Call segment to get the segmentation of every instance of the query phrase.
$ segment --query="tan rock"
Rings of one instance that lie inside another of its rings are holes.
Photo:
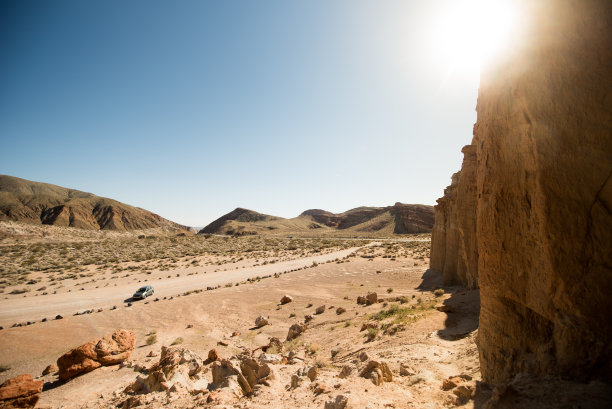
[[[7,380],[0,385],[0,408],[4,409],[19,408],[34,408],[40,397],[43,386],[43,381],[34,381],[30,374],[24,374]]]
[[[366,296],[366,305],[371,305],[377,303],[378,299],[377,294],[376,292],[368,292],[368,294]]]
[[[299,336],[306,330],[306,326],[305,325],[296,323],[291,326],[288,331],[287,337],[287,341],[291,340]]]
[[[393,379],[392,374],[388,366],[385,362],[373,361],[372,359],[361,371],[359,376],[372,380],[373,383],[378,386],[384,382],[392,382]]]
[[[42,372],[42,374],[43,376],[57,372],[60,369],[54,364],[49,364]]]
[[[101,366],[118,364],[128,359],[135,345],[135,333],[121,329],[116,331],[112,334],[103,338],[91,341],[72,350],[62,356],[57,360],[57,364],[59,371],[58,375],[60,380],[66,380],[78,375],[91,371]]]
[[[255,320],[255,327],[258,328],[262,327],[266,325],[269,323],[267,318],[263,316],[258,316]]]
[[[216,349],[212,348],[214,349],[209,350],[208,355],[207,363],[213,362],[219,360],[219,355]]]
[[[348,409],[349,405],[349,400],[348,396],[344,395],[339,395],[334,399],[326,401],[324,405],[324,409]]]

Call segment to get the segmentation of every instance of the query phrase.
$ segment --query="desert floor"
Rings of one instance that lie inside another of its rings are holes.
[[[149,269],[111,281],[113,286],[100,286],[107,272],[85,277],[89,283],[66,279],[60,292],[43,296],[29,293],[9,295],[10,285],[0,301],[0,364],[9,369],[0,374],[0,381],[22,373],[30,373],[46,382],[38,407],[48,408],[117,407],[127,398],[122,392],[139,375],[133,364],[148,367],[155,363],[161,347],[176,342],[203,357],[214,347],[223,358],[266,345],[272,336],[284,341],[289,327],[324,304],[325,312],[315,316],[302,336],[287,345],[303,359],[303,365],[274,365],[275,380],[252,396],[208,404],[205,396],[162,394],[141,402],[146,407],[303,407],[322,408],[325,402],[340,394],[349,394],[351,407],[433,408],[455,406],[458,396],[441,388],[442,381],[461,374],[478,393],[463,407],[474,407],[490,396],[490,390],[477,383],[480,378],[475,338],[479,306],[478,292],[449,287],[434,294],[433,289],[442,288],[440,276],[428,271],[428,242],[418,242],[369,241],[332,246],[317,253],[270,255],[238,261],[198,258],[198,264],[161,270]],[[119,328],[135,331],[137,341],[130,365],[103,367],[63,383],[53,374],[41,376],[43,369],[69,350],[91,340],[111,333]],[[337,376],[344,365],[361,366],[361,352],[366,352],[369,358],[387,362],[393,374],[393,381],[378,386],[356,374],[342,380]],[[291,376],[304,365],[316,365],[319,369],[316,385],[289,388]],[[143,301],[128,303],[132,292],[147,281],[155,286],[157,293]],[[356,298],[376,291],[380,302],[369,306],[357,305]],[[254,329],[254,319],[260,315],[269,317],[270,325]],[[290,304],[279,305],[279,300],[286,294],[294,298]],[[365,322],[374,323],[378,328],[360,332]],[[146,339],[153,331],[158,341],[147,346]],[[337,307],[345,308],[346,312],[336,314]],[[64,319],[54,320],[55,314],[62,314]],[[45,280],[32,273],[39,283]],[[400,364],[406,368],[400,376]],[[9,326],[21,322],[23,326]]]

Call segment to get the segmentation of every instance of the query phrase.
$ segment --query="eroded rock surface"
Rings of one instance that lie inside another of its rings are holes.
[[[19,408],[34,408],[40,397],[43,386],[43,381],[34,381],[30,374],[24,374],[7,380],[0,385],[0,408],[4,409]]]
[[[112,334],[101,339],[93,340],[74,349],[61,356],[57,361],[57,365],[59,369],[58,375],[60,380],[66,380],[71,378],[91,371],[102,366],[118,364],[128,359],[135,345],[135,334],[129,330],[119,329]]]
[[[461,275],[461,263],[471,266],[476,258],[478,266],[477,282],[481,290],[481,307],[478,343],[483,379],[495,383],[507,382],[520,373],[542,376],[556,374],[579,380],[597,377],[612,380],[612,322],[609,318],[612,302],[612,130],[612,3],[604,0],[515,1],[520,8],[520,32],[514,36],[506,54],[482,69],[477,111],[478,115],[471,147],[466,150],[463,167],[438,205],[432,245],[432,268],[442,271],[446,281],[456,281],[472,287],[471,274]],[[476,252],[472,240],[465,240],[466,232],[476,230]],[[473,176],[473,149],[475,153],[476,172]]]

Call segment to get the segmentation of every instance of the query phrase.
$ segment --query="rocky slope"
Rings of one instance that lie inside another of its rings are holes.
[[[102,230],[130,230],[160,227],[167,227],[185,229],[189,228],[172,222],[146,210],[138,208],[110,199],[97,196],[93,194],[49,184],[36,182],[5,175],[0,175],[0,221],[5,220],[87,229]]]
[[[481,289],[479,349],[483,380],[496,383],[509,381],[521,372],[536,376],[561,375],[571,379],[584,380],[598,377],[612,381],[612,321],[608,318],[612,305],[612,139],[612,4],[604,0],[558,0],[554,1],[520,1],[522,32],[515,37],[504,59],[482,69],[473,143],[467,150],[463,167],[437,206],[432,248],[432,268],[442,271],[449,280],[475,285],[475,276]]]
[[[386,207],[360,207],[336,214],[324,210],[316,209],[307,210],[297,217],[289,219],[262,214],[248,209],[238,208],[216,220],[202,229],[199,233],[216,234],[261,234],[272,231],[277,232],[296,233],[310,231],[317,229],[321,232],[342,230],[361,233],[378,232],[390,234],[431,233],[434,219],[433,209],[431,206],[396,203],[395,205]]]

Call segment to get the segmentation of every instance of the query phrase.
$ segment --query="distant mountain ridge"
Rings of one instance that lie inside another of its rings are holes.
[[[0,175],[0,220],[6,220],[97,230],[132,230],[165,227],[190,230],[190,227],[177,224],[149,211],[89,193],[45,183],[35,182],[7,175]]]
[[[310,209],[305,211],[298,216],[290,219],[268,215],[242,208],[238,208],[214,221],[199,231],[199,234],[236,234],[240,235],[261,234],[272,231],[283,232],[304,232],[319,229],[330,231],[340,231],[367,233],[376,232],[395,234],[426,233],[431,232],[434,222],[434,215],[433,206],[417,204],[404,204],[397,202],[393,206],[381,207],[360,207],[336,214],[320,209]]]

